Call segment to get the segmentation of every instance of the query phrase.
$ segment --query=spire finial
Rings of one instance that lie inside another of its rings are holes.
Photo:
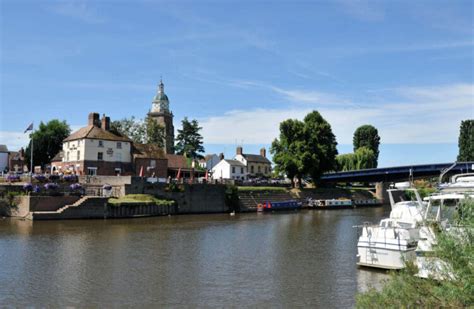
[[[164,85],[162,81],[162,77],[160,74],[160,80],[159,89],[159,93],[164,93]]]

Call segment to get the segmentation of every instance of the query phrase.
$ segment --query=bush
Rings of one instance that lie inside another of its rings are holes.
[[[33,189],[33,185],[31,183],[27,183],[23,185],[23,189],[27,192],[31,192]]]
[[[32,176],[34,177],[33,178],[39,182],[44,182],[46,181],[46,177],[44,175],[40,174],[36,174]]]
[[[76,182],[78,181],[78,177],[75,175],[64,175],[63,178],[64,181],[69,182]]]
[[[44,186],[45,189],[50,191],[55,190],[57,190],[59,187],[60,186],[56,183],[46,183]]]
[[[11,175],[11,174],[7,176],[6,179],[9,182],[19,182],[20,180],[20,176],[16,175]]]

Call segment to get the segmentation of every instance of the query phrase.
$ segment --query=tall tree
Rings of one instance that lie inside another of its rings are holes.
[[[31,139],[33,142],[33,166],[40,166],[44,167],[45,165],[50,163],[51,159],[62,149],[62,142],[71,132],[69,125],[64,121],[54,119],[45,124],[46,123],[41,122],[37,130],[30,134],[30,142],[26,148],[25,153],[25,159],[29,167],[30,164],[31,156]]]
[[[284,173],[292,182],[292,187],[294,187],[294,177],[301,179],[305,173],[301,153],[304,147],[304,126],[303,122],[297,120],[289,119],[280,123],[280,132],[279,139],[275,139],[272,143],[270,151],[273,155],[273,161],[275,164],[275,171],[278,173]]]
[[[377,167],[379,154],[380,137],[376,128],[371,125],[363,125],[356,129],[354,133],[353,139],[354,153],[361,147],[367,147],[373,151],[375,156],[375,167]]]
[[[164,127],[159,124],[153,119],[151,117],[147,117],[145,122],[146,126],[146,143],[151,144],[155,144],[162,148],[165,146],[165,134]]]
[[[474,161],[474,120],[466,120],[461,122],[459,138],[458,142],[459,152],[457,159],[457,161],[463,162],[464,161]]]
[[[319,112],[314,111],[305,116],[304,121],[304,130],[305,144],[304,151],[302,155],[303,164],[307,173],[312,179],[315,184],[324,172],[335,170],[337,166],[336,159],[338,152],[336,148],[337,144],[335,136],[332,131],[330,124],[321,116]]]
[[[272,144],[271,151],[273,155],[273,160],[276,166],[277,171],[285,172],[290,179],[297,177],[301,182],[301,178],[308,175],[312,178],[313,182],[317,182],[324,172],[336,169],[336,159],[337,151],[336,147],[337,143],[330,126],[316,110],[306,115],[303,122],[296,120],[286,120],[280,124],[280,134],[279,139],[275,139]]]
[[[177,154],[184,155],[189,158],[203,158],[203,156],[199,153],[203,153],[205,150],[203,146],[203,138],[199,132],[202,129],[196,120],[189,121],[186,116],[182,121],[182,129],[178,129],[178,135],[176,139],[177,143],[175,147]]]

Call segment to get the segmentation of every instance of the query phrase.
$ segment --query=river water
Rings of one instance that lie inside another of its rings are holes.
[[[356,292],[365,290],[368,285],[380,286],[380,281],[388,277],[385,272],[356,268],[356,254],[357,232],[352,226],[368,221],[375,222],[388,215],[388,209],[380,208],[318,211],[304,210],[299,212],[274,214],[198,215],[111,220],[27,221],[0,219],[0,305],[50,307],[164,306],[169,307],[296,307],[345,308],[354,306]]]

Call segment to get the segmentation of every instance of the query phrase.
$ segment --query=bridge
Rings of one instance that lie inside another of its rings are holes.
[[[449,171],[449,175],[460,173],[472,172],[474,168],[474,161],[469,162],[441,163],[432,164],[410,165],[393,167],[377,168],[340,172],[326,173],[321,178],[321,182],[327,183],[346,182],[382,182],[407,181],[410,177],[419,178],[434,176],[439,176],[442,171],[452,167]]]

